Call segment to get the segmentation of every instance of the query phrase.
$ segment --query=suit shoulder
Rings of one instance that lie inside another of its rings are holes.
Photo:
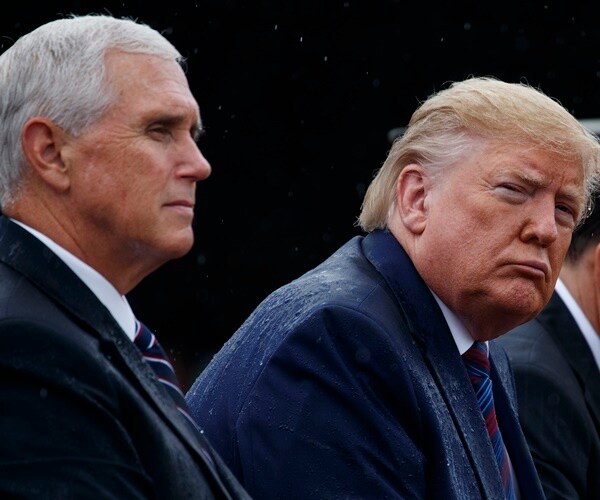
[[[361,357],[372,348],[378,352],[400,349],[399,344],[406,338],[402,334],[403,316],[384,280],[362,253],[358,240],[354,239],[341,248],[322,264],[294,281],[275,291],[264,300],[225,344],[199,376],[190,393],[209,392],[225,380],[233,381],[232,386],[238,387],[250,385],[274,356],[284,357],[297,350],[317,346],[323,355],[334,351],[343,357]]]
[[[558,347],[549,333],[537,318],[519,326],[503,335],[495,341],[505,350],[509,358],[511,365],[524,365],[533,363],[536,364],[541,360],[547,358],[554,360],[562,357]]]
[[[363,254],[360,244],[362,237],[355,237],[339,249],[322,263],[302,276],[273,292],[258,306],[257,310],[278,308],[284,306],[283,310],[288,310],[291,305],[302,305],[302,313],[296,316],[304,316],[308,311],[325,307],[331,305],[335,305],[352,309],[360,309],[372,294],[381,289],[385,282],[382,277]]]
[[[360,317],[375,324],[385,325],[398,309],[394,303],[393,294],[382,277],[365,257],[360,247],[360,237],[356,237],[343,246],[323,263],[297,279],[276,290],[261,302],[226,344],[223,350],[229,352],[242,343],[246,345],[254,345],[262,351],[268,345],[267,351],[276,348],[276,345],[293,332],[305,328],[309,323],[314,330],[317,324],[323,325],[334,318],[345,318]]]
[[[499,342],[508,354],[511,368],[514,374],[518,392],[533,390],[550,394],[563,394],[564,400],[581,400],[581,390],[575,374],[564,354],[551,335],[536,319],[504,335]],[[520,401],[520,406],[524,406],[524,402]]]

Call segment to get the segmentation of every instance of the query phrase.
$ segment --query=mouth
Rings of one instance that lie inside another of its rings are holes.
[[[168,209],[174,210],[183,214],[189,215],[193,215],[194,209],[195,204],[188,200],[183,199],[181,200],[176,200],[165,204],[164,207]]]
[[[189,201],[184,199],[180,200],[176,200],[165,204],[165,206],[170,207],[181,207],[194,209],[194,202]]]
[[[550,270],[549,265],[542,261],[532,260],[518,262],[513,264],[513,267],[517,268],[521,272],[525,274],[530,275],[534,277],[541,277],[546,278],[549,274]]]

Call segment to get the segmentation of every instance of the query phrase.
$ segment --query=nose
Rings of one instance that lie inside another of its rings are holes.
[[[543,247],[548,247],[558,238],[559,232],[556,216],[556,209],[554,199],[540,200],[536,203],[534,202],[528,207],[522,208],[525,212],[524,217],[525,222],[522,232],[522,237],[523,241],[528,242],[535,241]]]
[[[197,181],[201,181],[204,180],[210,176],[212,169],[211,165],[201,152],[196,146],[197,156],[195,163],[195,176]]]
[[[190,179],[194,181],[202,181],[209,177],[212,169],[210,164],[204,156],[193,139],[190,138],[185,147],[181,163],[178,172],[180,177]]]

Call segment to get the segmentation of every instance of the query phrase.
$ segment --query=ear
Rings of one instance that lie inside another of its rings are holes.
[[[68,135],[53,122],[41,117],[35,117],[28,120],[23,127],[21,138],[24,154],[34,173],[44,182],[52,188],[59,191],[65,191],[69,186],[69,178],[68,171],[60,153]]]
[[[414,164],[409,164],[403,168],[398,178],[396,186],[396,204],[403,224],[415,235],[421,234],[425,229],[428,215],[427,202],[427,197],[430,183],[426,172],[421,166]]]

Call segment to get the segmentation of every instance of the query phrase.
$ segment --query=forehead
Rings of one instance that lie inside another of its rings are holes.
[[[198,115],[198,105],[191,92],[184,71],[176,61],[146,54],[127,53],[120,51],[109,51],[106,56],[107,78],[109,85],[116,94],[117,99],[114,106],[141,107],[163,106],[176,110],[187,111]]]
[[[584,166],[581,160],[575,157],[570,157],[537,147],[522,145],[508,145],[491,143],[478,154],[478,167],[483,175],[491,176],[504,174],[518,177],[537,187],[556,186],[568,186],[573,193],[585,197],[585,175]]]

